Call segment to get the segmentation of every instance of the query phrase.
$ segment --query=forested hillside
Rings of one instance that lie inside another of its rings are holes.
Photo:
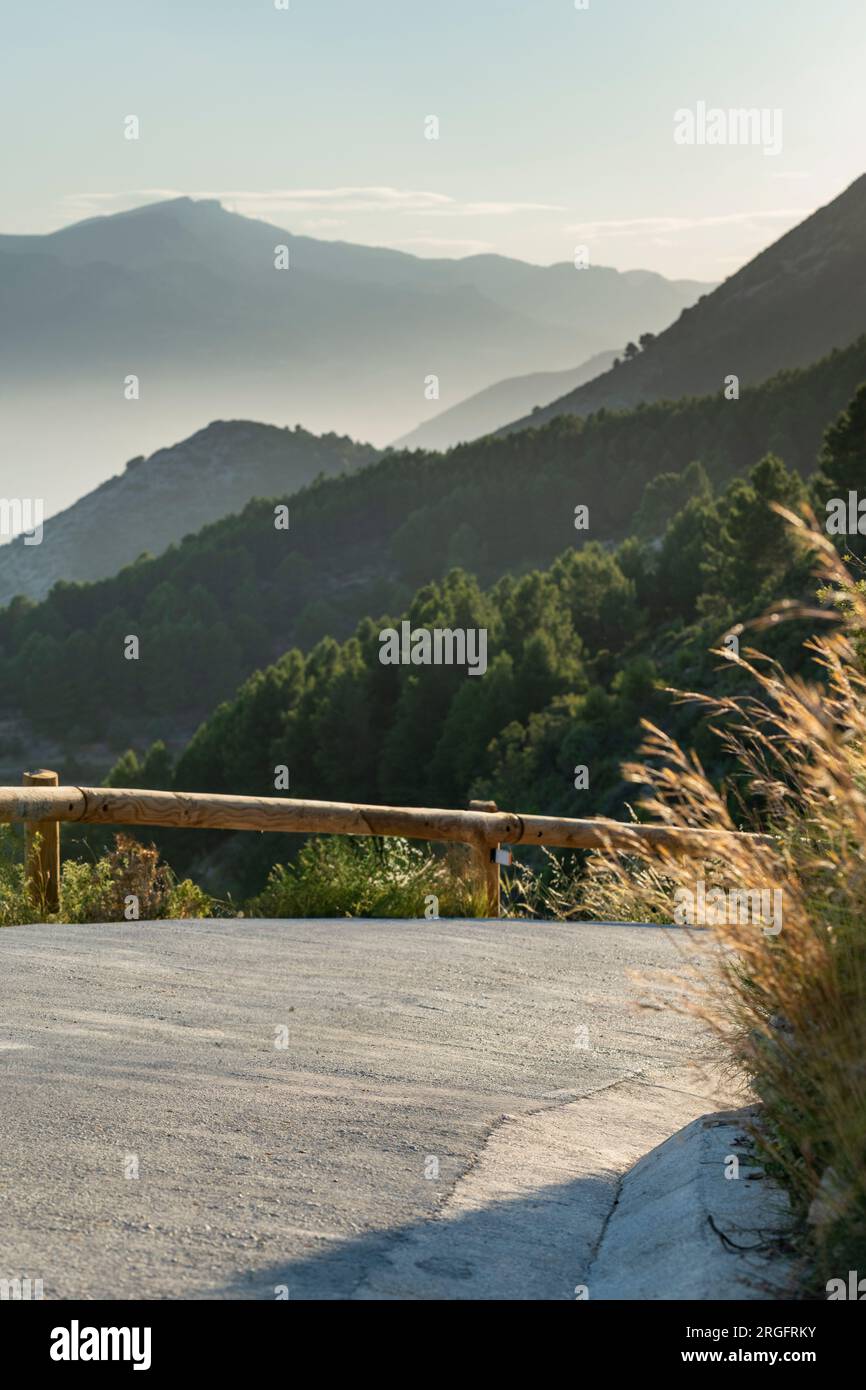
[[[153,746],[143,763],[131,752],[111,776],[116,785],[145,785],[253,794],[274,794],[277,768],[287,768],[290,796],[412,804],[461,805],[472,795],[490,796],[512,811],[624,815],[626,794],[619,767],[637,749],[640,718],[653,718],[696,749],[716,778],[727,771],[717,741],[691,707],[675,705],[665,688],[732,690],[742,674],[709,652],[736,623],[760,615],[778,598],[815,599],[811,566],[771,503],[794,509],[810,496],[818,504],[829,493],[842,494],[866,468],[866,387],[828,436],[817,475],[807,484],[772,453],[715,496],[693,468],[694,492],[667,525],[660,546],[631,536],[612,551],[594,543],[566,550],[546,570],[505,577],[486,589],[462,569],[418,590],[403,614],[414,627],[487,628],[490,665],[483,679],[469,679],[464,668],[381,664],[380,622],[366,617],[346,643],[325,637],[306,657],[296,648],[254,675],[200,727],[174,768],[161,745]],[[218,844],[219,886],[253,890],[285,847],[284,838],[171,833],[162,848],[184,870]],[[809,628],[793,621],[761,635],[760,644],[794,671],[807,662],[802,645]]]
[[[4,672],[3,704],[26,712],[37,725],[75,743],[100,733],[115,749],[140,736],[143,729],[173,732],[194,727],[256,667],[268,665],[294,644],[308,649],[325,634],[347,638],[361,619],[404,609],[418,586],[461,566],[486,588],[506,573],[514,579],[587,541],[618,542],[638,528],[643,536],[660,535],[673,512],[702,484],[695,470],[678,478],[696,460],[717,492],[771,450],[802,476],[812,470],[824,429],[866,378],[866,338],[805,371],[787,373],[731,402],[720,396],[643,407],[628,413],[557,419],[538,431],[482,440],[442,455],[392,455],[348,476],[316,482],[291,499],[291,529],[276,529],[273,500],[252,502],[241,515],[217,522],[154,560],[142,560],[111,579],[89,585],[59,584],[39,606],[18,600],[0,613],[0,651]],[[589,506],[589,529],[574,530],[574,508]],[[138,638],[138,659],[124,656],[129,635]]]

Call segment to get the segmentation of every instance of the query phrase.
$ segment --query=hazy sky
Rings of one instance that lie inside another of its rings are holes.
[[[586,244],[594,263],[720,280],[818,205],[830,200],[866,168],[866,6],[862,0],[593,0],[584,10],[570,0],[291,0],[288,12],[268,0],[82,0],[4,0],[0,107],[6,155],[0,187],[0,231],[47,232],[81,217],[180,194],[218,196],[235,210],[264,217],[295,232],[397,247],[424,255],[458,255],[489,249],[541,262],[573,258],[575,244]],[[783,152],[771,157],[760,146],[675,144],[674,112],[708,105],[782,111]],[[142,123],[139,141],[124,139],[123,119],[134,113]],[[425,139],[425,119],[434,114],[440,122],[439,140]]]

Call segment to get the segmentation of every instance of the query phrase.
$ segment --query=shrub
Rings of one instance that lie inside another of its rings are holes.
[[[137,917],[143,920],[210,916],[210,898],[188,879],[178,882],[171,869],[161,861],[155,846],[144,846],[127,834],[117,833],[113,848],[94,863],[64,861],[61,875],[61,920],[71,922],[104,921],[121,921],[125,919],[127,900],[133,896],[137,901]]]
[[[144,846],[127,834],[116,834],[113,848],[93,862],[69,859],[63,861],[61,869],[61,911],[50,915],[32,900],[25,880],[21,840],[9,827],[0,825],[0,925],[24,924],[38,920],[71,923],[122,921],[126,919],[127,899],[134,896],[138,901],[137,914],[140,920],[211,916],[212,904],[207,894],[188,879],[178,881],[170,868],[159,860],[158,851],[152,846]]]
[[[477,898],[455,854],[450,857],[438,856],[401,838],[335,837],[309,839],[291,865],[275,865],[261,894],[251,901],[247,910],[254,917],[425,917],[430,894],[437,895],[439,916],[476,915]]]
[[[23,864],[21,835],[6,824],[0,824],[0,926],[15,925],[33,921],[33,909],[28,896]]]

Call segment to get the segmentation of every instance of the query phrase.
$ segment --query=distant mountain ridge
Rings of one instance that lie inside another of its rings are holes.
[[[496,255],[430,260],[400,251],[318,240],[227,211],[217,201],[180,198],[82,222],[43,236],[0,236],[0,391],[4,457],[16,459],[52,515],[114,471],[118,459],[153,450],[167,438],[184,438],[209,418],[244,418],[332,431],[383,444],[430,415],[510,375],[567,368],[646,329],[662,329],[707,287],[693,281],[672,282],[651,272],[535,265]],[[138,378],[138,399],[124,398],[127,377]],[[288,269],[275,268],[277,246],[288,250]],[[438,401],[425,396],[429,377],[438,378]]]
[[[254,496],[288,497],[321,474],[331,475],[369,463],[380,455],[376,449],[333,435],[319,438],[300,429],[291,430],[245,421],[216,421],[184,441],[128,463],[124,470],[45,523],[41,545],[27,545],[22,536],[0,548],[0,607],[19,594],[41,600],[57,581],[94,581],[110,576],[145,552],[156,557],[173,543],[230,513],[240,511]]]
[[[564,393],[594,379],[609,369],[616,355],[614,350],[597,354],[574,369],[559,372],[537,373],[510,378],[493,385],[435,416],[394,442],[394,449],[445,449],[464,442],[468,442],[495,431],[521,411],[531,411],[539,409]]]
[[[737,375],[741,388],[757,385],[782,369],[805,366],[836,348],[851,344],[866,328],[866,178],[864,174],[834,200],[791,230],[692,307],[688,308],[639,355],[547,405],[539,414],[516,417],[507,429],[527,428],[566,413],[587,415],[600,409],[625,409],[640,403],[703,395],[723,390],[726,376]]]

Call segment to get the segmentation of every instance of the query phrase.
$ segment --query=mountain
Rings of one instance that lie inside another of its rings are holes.
[[[509,429],[525,428],[566,413],[586,415],[598,410],[630,408],[638,403],[723,391],[726,377],[735,373],[742,387],[754,386],[784,368],[803,366],[852,341],[866,329],[866,178],[864,174],[837,198],[794,228],[695,305],[685,308],[678,319],[639,354],[547,405],[541,412],[516,419]]]
[[[445,449],[495,431],[520,412],[529,412],[545,405],[608,370],[616,355],[613,351],[599,353],[575,369],[560,372],[536,373],[511,378],[493,385],[435,416],[393,443],[394,449]]]
[[[703,484],[690,464],[699,460],[716,492],[774,450],[801,476],[813,472],[824,432],[866,380],[866,336],[809,368],[785,372],[733,402],[715,395],[641,406],[629,412],[560,417],[539,428],[484,438],[444,453],[390,453],[360,469],[316,480],[291,498],[291,530],[275,530],[272,501],[261,499],[185,538],[155,559],[140,561],[95,584],[58,585],[41,604],[0,608],[0,657],[3,710],[13,721],[25,712],[34,725],[78,748],[97,736],[111,749],[160,738],[177,743],[252,671],[277,659],[293,645],[311,649],[322,637],[346,638],[365,617],[374,633],[383,614],[399,614],[417,588],[460,566],[488,585],[504,575],[508,583],[588,541],[617,542],[636,530],[657,539],[674,510]],[[308,665],[310,703],[316,705],[316,671],[330,672],[334,651],[326,642]],[[132,632],[140,638],[140,660],[124,660],[124,638]],[[589,507],[589,530],[574,530],[577,504]],[[353,728],[361,713],[348,701],[341,717]]]
[[[451,404],[510,375],[564,369],[642,330],[663,328],[707,286],[639,271],[533,265],[496,255],[430,260],[392,250],[316,240],[229,212],[216,201],[181,198],[79,223],[44,236],[0,236],[0,458],[15,461],[11,484],[3,478],[0,494],[18,496],[23,476],[50,516],[114,472],[119,458],[155,450],[166,438],[184,438],[206,420],[228,416],[292,425],[383,443]],[[275,248],[286,247],[289,269],[275,269]],[[434,375],[439,381],[439,400],[427,400]]]
[[[157,556],[172,543],[229,513],[240,511],[254,496],[286,498],[320,475],[328,476],[369,463],[379,455],[375,449],[332,434],[319,438],[297,427],[293,430],[244,421],[216,421],[185,441],[127,463],[125,470],[45,522],[41,544],[26,544],[23,536],[0,548],[0,607],[19,593],[37,600],[45,596],[57,581],[94,581],[113,574],[145,552]]]

